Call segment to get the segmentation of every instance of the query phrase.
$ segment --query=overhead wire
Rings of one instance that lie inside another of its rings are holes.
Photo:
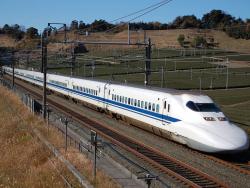
[[[110,29],[104,32],[108,32],[112,31],[112,30],[117,28],[123,25],[125,25],[132,21],[133,21],[153,11],[165,5],[166,4],[170,3],[170,2],[174,0],[167,0],[165,1],[164,1],[160,3],[158,3],[158,6],[151,7],[151,9],[131,19],[125,22]]]
[[[131,21],[143,16],[144,15],[155,10],[160,7],[168,3],[173,0],[164,0],[159,2],[142,9],[139,10],[131,13],[127,15],[117,18],[113,20],[109,21],[109,23],[113,23],[123,19],[126,18],[127,18],[142,12],[144,12],[144,13],[135,17],[130,20],[123,23],[122,25],[124,25]],[[102,24],[98,24],[93,27],[94,26],[91,26],[83,29],[85,30],[92,29],[106,24],[104,23],[100,23]],[[106,31],[104,32],[107,32],[112,29],[112,28]],[[147,10],[149,11],[145,12],[143,11],[146,11]],[[113,27],[116,28],[117,28],[117,26]],[[121,26],[120,24],[119,27]],[[147,9],[151,9],[149,10]]]
[[[113,20],[110,22],[112,23],[125,18],[130,17],[134,15],[147,10],[154,7],[166,2],[167,1],[169,0],[164,0],[160,2],[149,6],[140,10],[137,11],[121,17]]]

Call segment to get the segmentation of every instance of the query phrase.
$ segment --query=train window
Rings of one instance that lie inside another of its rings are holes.
[[[157,104],[156,107],[156,112],[159,112],[159,104]]]
[[[186,106],[192,110],[194,111],[205,112],[220,112],[220,109],[213,103],[195,103],[191,101],[190,101],[188,102],[187,102]]]
[[[140,107],[140,103],[141,103],[139,99],[138,101],[138,107]]]
[[[128,103],[130,106],[130,98],[128,98]]]
[[[166,109],[166,105],[167,105],[166,101],[164,101],[164,109]]]
[[[199,111],[198,107],[196,106],[194,102],[190,101],[188,102],[187,102],[186,106],[192,110],[195,111]]]
[[[112,100],[114,100],[114,94],[112,94]]]
[[[137,99],[135,99],[134,102],[134,106],[137,106]]]
[[[124,103],[124,96],[122,96],[122,103]]]
[[[125,97],[125,104],[127,104],[127,97]]]
[[[170,104],[168,104],[168,112],[170,112]]]
[[[80,90],[83,91],[83,89],[84,88],[80,87]]]
[[[141,101],[141,108],[144,108],[144,101]]]
[[[147,111],[148,106],[148,102],[145,102],[145,108]]]
[[[153,103],[152,106],[152,111],[155,111],[155,103]]]
[[[148,109],[151,110],[151,103],[149,101]]]
[[[132,97],[131,99],[131,105],[133,105],[133,103],[134,99]]]
[[[120,95],[120,102],[122,102],[122,97]]]

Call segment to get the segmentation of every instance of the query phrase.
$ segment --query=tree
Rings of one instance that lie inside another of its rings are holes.
[[[13,38],[17,40],[21,40],[23,38],[24,34],[24,30],[20,25],[16,24],[15,24],[11,26],[10,26],[7,24],[6,23],[2,29],[2,33],[5,34],[6,34]]]
[[[207,42],[205,38],[201,36],[196,36],[193,40],[191,44],[192,47],[196,48],[199,47],[197,48],[202,48],[207,47]]]
[[[79,26],[78,28],[78,21],[77,20],[73,20],[71,23],[70,28],[70,30],[78,30]]]
[[[80,21],[79,24],[78,28],[80,29],[78,30],[82,30],[86,28],[86,24],[82,21]]]
[[[113,24],[111,24],[104,20],[100,19],[101,20],[95,20],[91,25],[92,32],[93,31],[104,31],[112,28],[113,26]]]
[[[213,10],[203,16],[201,20],[203,28],[210,29],[223,29],[228,26],[230,26],[235,19],[235,18],[221,10]]]
[[[182,16],[184,17],[179,16],[175,18],[176,19],[172,22],[171,26],[172,25],[171,27],[174,28],[179,28],[183,29],[190,28],[199,28],[201,24],[199,19],[195,18],[197,17],[193,15],[189,15],[185,16]]]
[[[181,47],[182,46],[183,48],[185,37],[183,34],[180,34],[177,39]]]
[[[38,31],[39,30],[33,27],[31,27],[27,29],[26,34],[27,38],[33,39],[38,37],[39,36]]]

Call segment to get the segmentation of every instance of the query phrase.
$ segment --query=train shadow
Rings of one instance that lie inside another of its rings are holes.
[[[222,160],[233,163],[250,163],[250,148],[247,150],[242,152],[236,153],[223,153],[213,154],[209,154],[211,155]]]

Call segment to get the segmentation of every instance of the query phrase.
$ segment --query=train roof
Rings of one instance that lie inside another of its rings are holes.
[[[200,96],[205,94],[203,94],[199,93],[199,92],[187,90],[180,90],[168,88],[161,88],[153,86],[147,86],[131,83],[122,83],[117,81],[111,80],[105,80],[89,78],[85,78],[77,76],[68,76],[56,73],[47,73],[49,74],[73,78],[78,79],[88,80],[89,81],[100,82],[104,84],[107,83],[120,86],[125,86],[140,89],[150,89],[150,90],[159,92],[168,93],[173,95],[177,95],[188,94]],[[30,71],[32,70],[28,70],[26,71]],[[21,69],[24,70],[26,69]]]
[[[110,84],[116,85],[119,86],[125,86],[140,89],[149,89],[153,91],[161,92],[165,93],[169,93],[173,95],[191,94],[192,95],[204,95],[200,93],[195,91],[185,90],[180,90],[169,88],[161,88],[153,86],[147,86],[131,83],[124,83],[112,80],[104,80],[98,79],[86,78],[75,76],[70,76],[68,77],[74,78],[87,80],[92,81],[100,82],[104,83],[104,84],[108,82]]]

